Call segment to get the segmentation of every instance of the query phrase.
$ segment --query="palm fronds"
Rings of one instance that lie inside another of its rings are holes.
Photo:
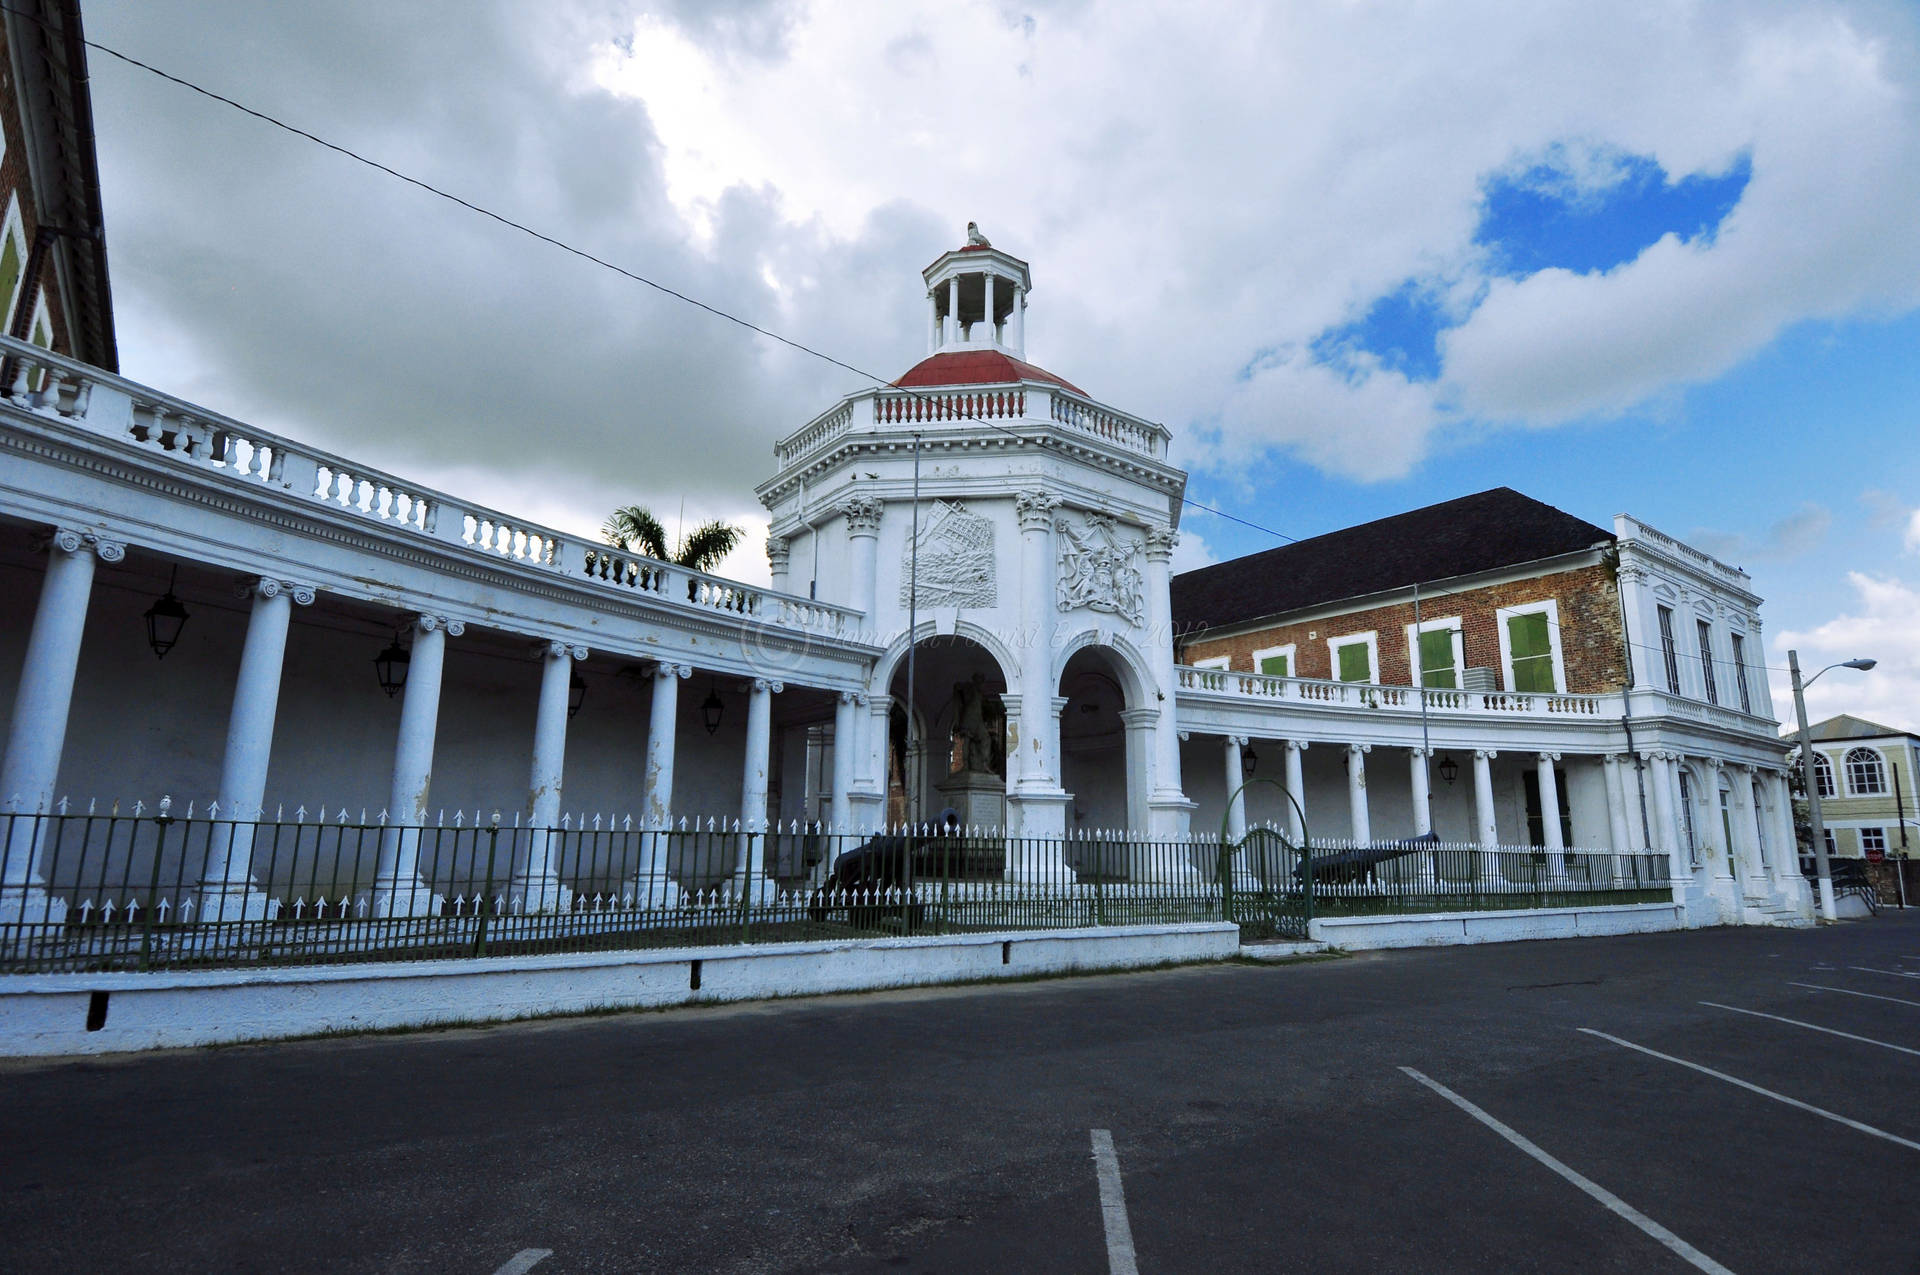
[[[743,529],[718,520],[709,521],[693,528],[676,548],[670,548],[664,527],[646,506],[630,505],[613,510],[603,525],[601,536],[608,544],[625,551],[639,554],[709,573],[735,549],[744,537]]]

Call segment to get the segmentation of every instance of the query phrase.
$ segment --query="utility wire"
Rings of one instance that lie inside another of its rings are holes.
[[[870,381],[881,388],[893,388],[930,405],[937,400],[913,389],[893,386],[889,379],[690,295],[403,171],[105,44],[83,37],[84,46],[354,161],[522,234],[768,339]],[[1301,538],[1183,495],[1182,504],[1289,543],[1299,543]],[[1028,445],[1045,448],[1052,440],[1027,436],[999,422],[972,413],[944,411],[948,417],[986,425]],[[0,9],[53,29],[41,15],[0,3]],[[1629,646],[1664,653],[1664,646],[1628,641]],[[1440,590],[1434,597],[1460,596],[1462,591]],[[1761,664],[1749,666],[1774,671],[1787,671],[1779,666]]]
[[[751,332],[887,388],[895,388],[887,378],[686,293],[406,172],[102,43],[82,37],[85,46],[428,193],[573,256],[610,271]],[[1183,504],[1293,544],[1299,538],[1182,495]],[[947,417],[987,425],[1023,443],[1045,449],[1051,441],[1043,437],[1027,437],[1001,423],[966,412],[946,412]],[[51,27],[43,18],[12,6],[0,4],[0,8]],[[903,393],[932,404],[933,397],[905,388]]]

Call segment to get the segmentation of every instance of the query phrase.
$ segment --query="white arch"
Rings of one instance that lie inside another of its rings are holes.
[[[920,623],[911,635],[903,634],[894,641],[876,662],[869,684],[869,694],[890,696],[893,677],[904,661],[909,645],[923,645],[934,636],[964,638],[981,646],[995,662],[1008,686],[1009,692],[1017,692],[1019,662],[1009,647],[996,635],[989,630],[965,620],[957,623],[952,634],[940,634],[932,618]]]
[[[1090,647],[1096,647],[1109,653],[1113,658],[1112,662],[1122,682],[1121,689],[1128,709],[1157,706],[1154,682],[1148,670],[1151,666],[1141,651],[1123,635],[1087,630],[1078,634],[1070,641],[1058,647],[1049,683],[1058,690],[1062,683],[1067,666],[1074,654]]]

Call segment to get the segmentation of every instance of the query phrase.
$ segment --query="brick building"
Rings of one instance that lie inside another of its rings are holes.
[[[77,0],[13,0],[0,14],[0,203],[0,303],[4,309],[4,332],[112,372],[118,367],[83,32]]]

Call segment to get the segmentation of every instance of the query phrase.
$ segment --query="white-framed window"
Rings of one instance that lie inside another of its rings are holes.
[[[1884,795],[1889,789],[1883,760],[1876,750],[1863,746],[1848,750],[1844,759],[1849,795],[1854,796]]]
[[[1194,660],[1190,666],[1199,669],[1220,670],[1224,671],[1230,669],[1230,656],[1225,655]]]
[[[1556,693],[1564,690],[1566,685],[1556,600],[1549,600],[1498,609],[1496,613],[1500,654],[1508,691],[1519,692]]]
[[[1746,664],[1743,635],[1736,633],[1731,634],[1732,672],[1738,686],[1738,700],[1741,711],[1750,715],[1753,711]]]
[[[1708,703],[1717,705],[1719,701],[1715,672],[1715,661],[1713,652],[1711,624],[1707,620],[1701,619],[1696,621],[1703,694]]]
[[[1824,799],[1836,797],[1837,793],[1834,771],[1830,761],[1824,753],[1816,751],[1813,755],[1813,765],[1815,780],[1819,795]]]
[[[1876,852],[1884,855],[1887,846],[1885,827],[1863,827],[1858,831],[1862,855],[1870,855]]]
[[[1327,639],[1332,677],[1337,681],[1378,683],[1378,655],[1377,632],[1369,631],[1361,634],[1350,634]]]
[[[1668,693],[1679,694],[1679,669],[1676,644],[1673,627],[1673,611],[1671,607],[1657,606],[1657,613],[1663,660],[1663,667]]]
[[[1272,676],[1291,677],[1297,676],[1296,644],[1290,643],[1285,645],[1257,649],[1251,652],[1254,672]]]
[[[1460,684],[1460,670],[1465,666],[1461,618],[1456,616],[1423,621],[1417,626],[1410,624],[1405,627],[1413,685],[1456,690]]]
[[[0,222],[0,304],[4,304],[4,310],[0,310],[0,331],[9,331],[14,308],[21,292],[27,255],[27,247],[17,194],[9,197],[4,220]]]

